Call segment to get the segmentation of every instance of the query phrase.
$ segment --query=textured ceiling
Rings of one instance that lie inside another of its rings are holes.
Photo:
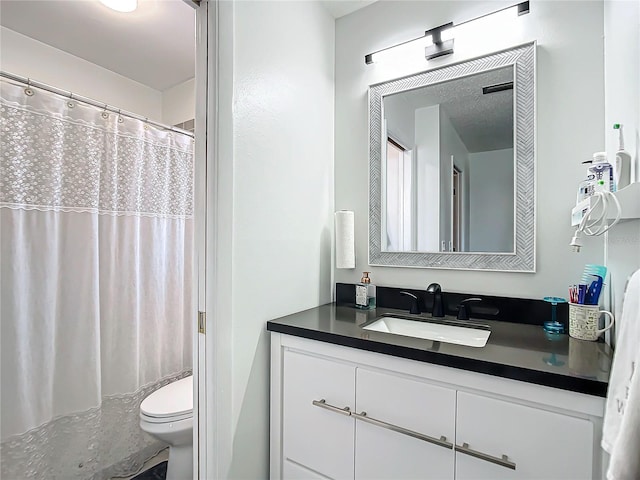
[[[500,69],[494,70],[388,96],[384,98],[385,108],[392,102],[402,102],[405,108],[415,109],[439,104],[444,111],[449,115],[451,122],[470,153],[513,148],[513,90],[504,91],[483,95],[482,87],[513,81],[513,70],[511,66]]]
[[[138,10],[130,13],[115,12],[95,0],[0,0],[0,25],[35,39],[158,90],[163,91],[195,76],[195,10],[182,0],[139,0]]]

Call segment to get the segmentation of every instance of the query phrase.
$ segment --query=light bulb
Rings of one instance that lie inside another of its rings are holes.
[[[137,6],[137,0],[98,0],[103,4],[108,7],[116,11],[121,12],[127,13],[136,10]]]
[[[416,59],[424,59],[424,48],[434,43],[431,35],[428,35],[372,54],[371,59],[371,63],[396,62],[410,61]]]

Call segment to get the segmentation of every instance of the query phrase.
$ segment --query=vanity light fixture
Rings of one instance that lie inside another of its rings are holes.
[[[137,9],[137,0],[99,0],[102,4],[116,11],[126,13],[132,12]]]
[[[428,60],[454,53],[453,23],[451,21],[450,23],[440,26],[425,32],[425,35],[431,35],[432,41],[432,45],[427,46],[425,49],[425,59]]]
[[[528,14],[530,11],[529,1],[525,1],[518,4],[498,10],[482,16],[454,25],[452,22],[427,30],[423,36],[365,55],[365,64],[371,64],[382,60],[386,57],[394,57],[398,55],[406,54],[424,48],[424,55],[427,61],[435,58],[453,53],[454,41],[454,36],[456,27],[462,25],[502,12],[512,9],[517,16]]]
[[[482,88],[482,91],[484,95],[494,93],[501,92],[499,91],[513,90],[514,86],[513,82],[509,82],[491,85]]]

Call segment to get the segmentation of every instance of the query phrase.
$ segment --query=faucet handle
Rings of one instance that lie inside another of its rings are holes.
[[[410,297],[413,299],[411,307],[409,313],[412,314],[421,314],[421,310],[419,305],[419,301],[418,297],[414,294],[406,291],[405,291],[398,292],[402,295],[405,295]]]
[[[474,302],[478,302],[482,301],[482,298],[476,297],[471,297],[462,301],[458,306],[458,310],[457,319],[460,320],[468,320],[469,318],[467,303]]]

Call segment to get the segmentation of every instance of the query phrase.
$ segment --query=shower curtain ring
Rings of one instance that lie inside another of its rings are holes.
[[[121,109],[118,109],[118,121],[119,123],[123,123],[124,121],[121,115]]]
[[[104,110],[101,115],[102,117],[102,118],[106,119],[110,116],[109,115],[107,111],[107,104],[104,104]]]
[[[25,94],[28,96],[33,96],[34,94],[34,92],[32,88],[31,87],[31,82],[30,78],[27,78],[27,88],[24,89]]]

